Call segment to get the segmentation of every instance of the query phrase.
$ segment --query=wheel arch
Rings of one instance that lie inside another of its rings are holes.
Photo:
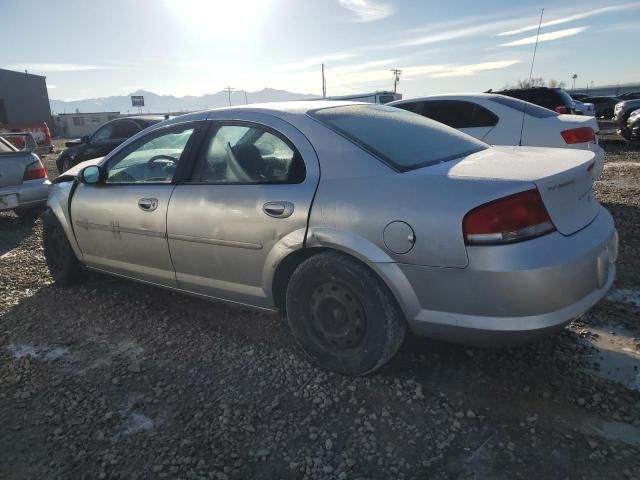
[[[301,263],[313,256],[325,252],[334,251],[345,255],[364,265],[374,273],[390,291],[404,314],[407,320],[413,318],[421,309],[418,298],[413,288],[397,263],[376,246],[364,239],[352,234],[335,234],[331,236],[332,240],[329,240],[329,229],[318,229],[308,234],[306,246],[288,254],[281,260],[275,269],[270,292],[274,304],[279,311],[284,313],[287,287],[292,274]]]

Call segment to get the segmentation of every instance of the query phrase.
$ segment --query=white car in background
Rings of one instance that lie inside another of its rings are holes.
[[[413,112],[450,126],[492,145],[531,146],[582,149],[593,151],[596,155],[597,164],[594,179],[599,177],[603,169],[604,152],[598,144],[597,134],[599,127],[594,116],[561,114],[522,100],[497,94],[480,93],[478,94],[455,94],[431,96],[397,101],[387,104],[392,106]]]

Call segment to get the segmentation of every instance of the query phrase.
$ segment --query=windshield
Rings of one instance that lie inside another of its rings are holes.
[[[559,115],[558,113],[535,104],[511,97],[503,96],[490,97],[489,100],[519,111],[519,112],[523,112],[526,106],[526,113],[537,118],[542,118],[555,117]]]
[[[411,170],[462,157],[487,148],[487,145],[468,135],[417,114],[396,108],[379,105],[348,105],[350,106],[331,107],[311,112],[311,116],[349,139],[388,164],[401,171]]]

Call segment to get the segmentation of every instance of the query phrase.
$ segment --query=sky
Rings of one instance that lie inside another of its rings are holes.
[[[533,76],[563,81],[571,88],[573,74],[577,74],[576,86],[640,82],[640,65],[636,51],[640,23],[640,2],[595,1],[591,0],[550,2],[479,0],[56,0],[0,0],[5,47],[0,52],[0,67],[45,75],[51,99],[71,100],[127,94],[139,89],[167,95],[184,96],[218,92],[228,85],[239,90],[255,91],[268,87],[299,93],[321,94],[321,63],[326,65],[327,95],[340,95],[393,89],[392,67],[402,69],[398,90],[406,97],[453,92],[475,92],[498,88],[528,78],[541,11],[544,6]]]

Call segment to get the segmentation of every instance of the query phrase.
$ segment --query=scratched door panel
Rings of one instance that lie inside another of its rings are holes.
[[[71,211],[74,229],[85,263],[89,266],[147,281],[168,285],[175,285],[175,275],[169,253],[166,235],[166,221],[167,207],[174,185],[133,185],[119,186],[115,185],[99,186],[80,185],[72,198]],[[140,199],[157,199],[154,210],[140,208]]]

